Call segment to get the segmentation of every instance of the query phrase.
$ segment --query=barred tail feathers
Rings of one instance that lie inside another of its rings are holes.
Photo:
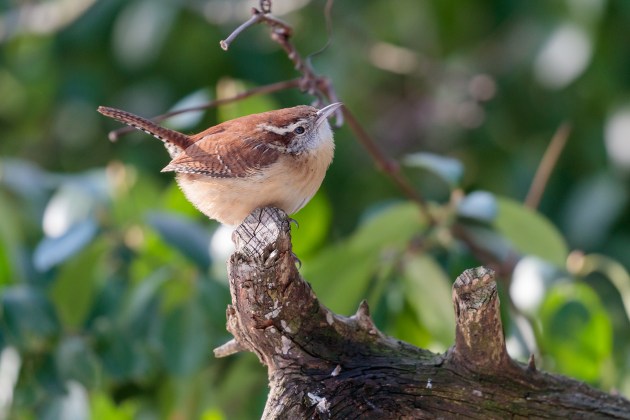
[[[106,116],[117,120],[123,123],[145,132],[157,138],[162,141],[172,158],[176,157],[193,143],[192,139],[188,136],[177,131],[163,127],[150,120],[125,111],[114,108],[100,106],[97,111]]]

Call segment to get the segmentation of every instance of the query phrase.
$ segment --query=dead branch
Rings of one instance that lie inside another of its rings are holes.
[[[241,348],[254,352],[268,369],[270,391],[263,418],[454,418],[609,418],[630,419],[630,402],[620,396],[612,396],[570,379],[537,371],[533,360],[527,365],[516,363],[507,355],[499,313],[499,303],[493,271],[482,267],[464,272],[453,285],[453,301],[457,319],[455,345],[444,354],[433,354],[380,333],[370,316],[367,303],[362,303],[355,315],[348,317],[335,314],[321,304],[308,284],[299,276],[291,248],[289,220],[280,209],[256,209],[232,234],[237,249],[228,262],[232,303],[228,308],[227,327]]]
[[[300,79],[292,79],[252,88],[248,90],[227,98],[222,98],[214,100],[202,105],[180,109],[155,116],[151,120],[158,122],[162,121],[170,117],[184,113],[204,110],[240,101],[253,96],[267,94],[292,88],[298,87],[300,83]],[[117,141],[121,136],[136,130],[134,127],[126,126],[119,129],[111,131],[108,135],[111,141]]]

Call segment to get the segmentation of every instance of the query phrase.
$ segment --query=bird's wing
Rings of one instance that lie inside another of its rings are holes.
[[[249,176],[274,163],[280,157],[280,150],[253,137],[243,137],[230,130],[226,130],[220,125],[196,135],[199,139],[176,157],[162,170],[163,172],[172,171],[182,173],[202,174],[213,177],[224,178],[233,178]],[[227,137],[226,132],[230,132],[230,137]]]

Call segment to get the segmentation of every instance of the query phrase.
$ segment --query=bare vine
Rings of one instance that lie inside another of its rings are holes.
[[[218,99],[199,106],[176,110],[154,117],[153,121],[161,121],[172,116],[187,112],[207,109],[239,101],[252,96],[296,88],[315,97],[314,106],[321,106],[327,103],[338,102],[339,98],[330,79],[315,72],[308,58],[303,57],[292,42],[293,28],[287,23],[272,14],[272,0],[260,0],[258,8],[252,8],[252,16],[230,33],[226,39],[220,41],[221,48],[226,51],[244,31],[258,24],[264,24],[270,28],[270,38],[282,48],[300,76],[296,79],[286,80],[253,88],[230,97]],[[416,203],[429,227],[435,227],[439,223],[430,210],[427,200],[423,196],[409,181],[401,171],[398,162],[385,154],[346,105],[336,112],[336,125],[340,126],[346,121],[349,128],[374,161],[377,168],[389,178],[407,198]],[[519,257],[514,251],[510,251],[511,257],[504,261],[486,250],[458,223],[454,223],[449,229],[452,235],[466,245],[472,254],[483,264],[494,268],[500,276],[509,279]],[[570,131],[565,123],[558,130],[554,136],[537,173],[525,205],[536,206],[545,188],[548,177],[557,161]],[[334,0],[328,0],[325,7],[325,12],[329,37],[331,33],[331,10]],[[115,140],[124,134],[133,130],[129,126],[110,132],[110,139]],[[329,45],[330,39],[324,48]]]
[[[263,23],[270,27],[271,31],[270,37],[274,42],[278,43],[292,62],[297,72],[301,74],[299,89],[304,92],[316,97],[316,107],[328,102],[332,103],[340,101],[330,81],[327,77],[317,75],[311,65],[302,56],[296,48],[291,39],[293,35],[293,29],[285,22],[271,14],[271,0],[262,0],[260,10],[256,8],[252,8],[252,17],[233,31],[225,40],[220,41],[221,48],[227,51],[232,42],[244,31],[255,24]],[[343,125],[343,115],[340,110],[336,112],[337,126]]]
[[[230,103],[236,102],[255,95],[271,93],[292,88],[296,88],[315,97],[315,106],[320,106],[326,103],[340,102],[330,78],[316,74],[308,59],[304,59],[291,40],[293,29],[285,22],[271,14],[272,0],[261,0],[258,8],[252,8],[252,16],[245,22],[239,26],[224,40],[220,41],[220,47],[226,51],[239,35],[249,28],[259,23],[266,24],[271,30],[270,38],[280,45],[300,76],[299,78],[254,88],[231,97],[214,100],[203,105],[178,110],[155,116],[153,120],[158,122],[175,115],[187,112],[208,109]],[[357,139],[375,162],[378,169],[388,176],[407,197],[418,205],[425,219],[431,227],[438,224],[430,211],[426,199],[411,184],[401,172],[398,163],[384,154],[377,144],[361,125],[348,108],[345,106],[336,112],[336,126],[342,126],[345,117],[348,121],[348,125]],[[112,141],[117,140],[120,136],[134,130],[130,127],[124,127],[109,133],[109,137]],[[333,1],[329,0],[326,5],[325,11],[329,23]]]
[[[292,88],[298,87],[301,79],[292,79],[256,87],[239,93],[233,96],[214,100],[198,106],[184,108],[161,114],[152,118],[152,121],[159,122],[176,115],[196,111],[204,110],[240,101],[252,96],[271,93]],[[109,132],[109,138],[112,142],[117,140],[123,135],[135,131],[135,127],[125,126]]]

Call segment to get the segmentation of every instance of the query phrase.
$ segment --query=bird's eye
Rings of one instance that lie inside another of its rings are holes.
[[[305,128],[301,126],[299,126],[295,128],[294,131],[295,134],[303,134],[305,132]]]

